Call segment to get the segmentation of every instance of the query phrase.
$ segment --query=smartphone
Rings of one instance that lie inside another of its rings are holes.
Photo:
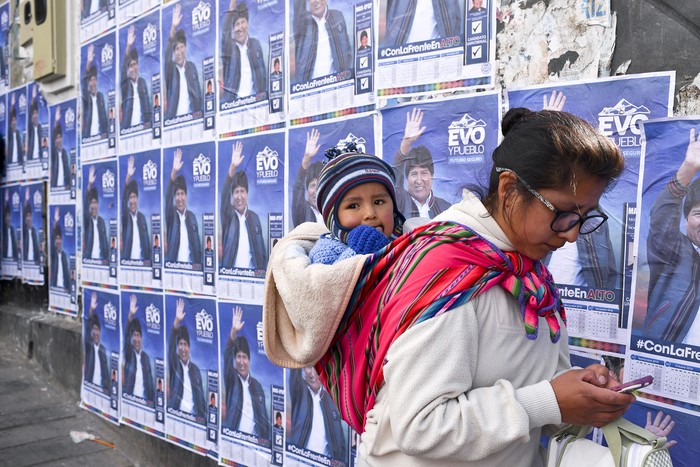
[[[641,378],[633,380],[627,383],[619,385],[615,387],[611,388],[611,390],[621,393],[629,393],[636,390],[646,387],[652,384],[654,379],[652,375],[648,375]]]

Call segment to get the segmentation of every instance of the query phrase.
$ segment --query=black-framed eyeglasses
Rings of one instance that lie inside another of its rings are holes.
[[[595,214],[581,216],[578,212],[570,211],[563,211],[556,208],[539,193],[535,190],[513,170],[501,167],[495,167],[496,172],[499,173],[507,171],[513,173],[526,189],[556,215],[549,226],[553,231],[560,233],[569,231],[580,223],[579,234],[584,235],[589,234],[595,231],[607,221],[608,216],[602,212],[597,208],[593,211]]]

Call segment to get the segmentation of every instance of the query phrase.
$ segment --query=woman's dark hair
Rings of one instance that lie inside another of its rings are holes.
[[[490,171],[488,190],[483,197],[483,203],[491,213],[497,208],[499,176],[494,167],[510,169],[535,190],[550,188],[559,189],[574,184],[576,175],[588,175],[607,181],[609,186],[624,170],[624,159],[619,149],[611,139],[601,134],[592,126],[581,118],[567,112],[543,110],[535,112],[524,108],[513,108],[506,113],[502,121],[503,140],[493,153],[493,166]],[[522,184],[515,184],[521,194],[529,198],[533,197]]]

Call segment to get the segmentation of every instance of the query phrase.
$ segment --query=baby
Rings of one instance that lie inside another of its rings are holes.
[[[391,166],[375,156],[356,152],[338,154],[337,150],[331,150],[327,157],[331,158],[320,173],[317,191],[318,208],[330,233],[322,236],[308,254],[312,263],[333,264],[356,255],[374,253],[402,234],[403,225],[405,218],[397,209],[394,184],[395,178]]]

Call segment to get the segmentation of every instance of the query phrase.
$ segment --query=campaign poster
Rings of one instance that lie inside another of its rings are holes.
[[[250,301],[262,301],[265,275],[270,251],[274,243],[284,235],[284,166],[285,132],[279,131],[274,133],[258,134],[239,139],[220,141],[218,146],[219,168],[218,174],[219,200],[219,220],[217,257],[218,277],[217,295],[224,298],[243,299]]]
[[[117,71],[117,60],[116,33],[112,31],[95,39],[91,42],[82,46],[79,72],[81,79],[80,91],[81,95],[81,162],[87,162],[112,156],[116,154],[116,133],[118,122],[118,109],[116,105]]]
[[[314,366],[285,370],[286,380],[286,410],[287,414],[286,427],[284,465],[332,465],[340,467],[350,466],[350,447],[351,430],[342,418],[330,395],[323,386]]]
[[[495,0],[437,0],[430,2],[404,2],[396,0],[379,0],[378,49],[376,80],[379,96],[396,96],[459,88],[472,88],[476,86],[493,85],[495,73]]]
[[[116,0],[79,0],[80,4],[80,42],[83,43],[89,40],[115,26],[116,22]]]
[[[249,0],[219,0],[219,36],[220,52],[218,76],[219,83],[219,117],[218,134],[226,135],[250,128],[263,127],[279,127],[284,121],[285,82],[286,68],[284,64],[285,4],[284,0],[268,0],[261,2]]]
[[[511,90],[508,94],[509,108],[524,107],[534,110],[550,109],[568,111],[586,120],[606,136],[611,137],[619,147],[625,159],[625,171],[600,199],[600,209],[609,218],[599,229],[589,235],[580,235],[575,243],[568,243],[544,260],[557,283],[567,311],[567,326],[573,347],[607,347],[616,352],[624,352],[624,347],[628,344],[629,330],[621,313],[631,298],[622,294],[624,280],[634,258],[623,252],[629,250],[629,218],[634,212],[632,204],[636,203],[640,169],[642,134],[641,123],[649,119],[666,117],[672,113],[674,77],[673,71],[672,72],[632,75]]]
[[[291,216],[289,220],[289,231],[303,222],[316,222],[324,224],[317,207],[316,190],[321,169],[327,160],[325,153],[329,148],[345,149],[348,143],[354,143],[359,152],[377,155],[376,114],[372,113],[353,117],[347,117],[330,121],[318,122],[303,126],[296,126],[289,129],[287,151],[289,163],[288,168],[289,176],[287,199]]]
[[[49,134],[50,142],[49,189],[50,200],[54,203],[68,203],[75,202],[77,186],[78,141],[77,124],[77,99],[73,99],[50,106],[50,114],[51,130]]]
[[[8,122],[7,118],[9,115],[9,103],[7,99],[8,95],[0,92],[0,128],[3,132],[3,136],[8,126]],[[7,156],[7,138],[3,137],[1,144],[5,154],[4,158],[0,159],[0,181],[5,182],[7,181],[6,175],[8,159]]]
[[[275,430],[275,418],[271,411],[274,387],[281,388],[284,384],[283,369],[272,364],[267,358],[264,350],[262,336],[262,306],[220,301],[218,305],[221,347],[219,356],[223,380],[221,391],[221,439],[219,443],[219,461],[225,465],[268,466],[271,462],[271,449],[274,433],[282,428],[280,415],[279,424]]]
[[[163,259],[162,255],[161,172],[161,150],[157,149],[133,154],[124,154],[119,156],[119,170],[118,191],[121,198],[119,236],[119,285],[144,286],[162,288],[162,271]]]
[[[500,95],[496,92],[483,92],[466,97],[443,100],[428,100],[382,110],[383,147],[383,159],[393,166],[396,179],[396,201],[400,211],[408,219],[414,217],[432,218],[462,199],[462,191],[465,186],[487,182],[491,164],[491,155],[498,143],[500,115]]]
[[[122,154],[160,147],[161,127],[160,96],[156,101],[156,96],[160,94],[161,86],[161,76],[160,11],[157,10],[119,28],[119,52],[120,56],[119,73],[119,152]]]
[[[78,312],[77,297],[76,266],[77,234],[76,209],[75,204],[57,204],[49,203],[47,217],[50,223],[49,236],[49,310],[76,317]]]
[[[90,163],[82,165],[83,197],[82,241],[81,246],[82,257],[81,280],[84,285],[94,285],[102,287],[116,288],[118,286],[117,273],[118,267],[117,262],[118,248],[117,250],[119,199],[117,177],[117,159]]]
[[[2,229],[2,278],[8,280],[22,276],[21,250],[22,246],[22,221],[21,186],[17,184],[13,185],[5,185],[2,190],[3,196],[3,207],[2,212],[3,216]]]
[[[161,29],[163,49],[162,68],[164,86],[161,95],[163,110],[163,145],[192,142],[202,139],[214,139],[215,134],[216,94],[215,83],[216,79],[215,60],[216,24],[216,3],[212,1],[205,2],[200,0],[180,0],[163,7]]]
[[[161,0],[118,0],[117,17],[118,24],[122,25],[133,19],[154,8],[161,5]]]
[[[700,380],[700,318],[698,312],[700,301],[697,285],[700,280],[700,256],[696,247],[700,244],[700,183],[698,173],[700,166],[700,118],[661,119],[642,123],[645,142],[638,203],[637,240],[638,260],[634,268],[632,334],[629,357],[627,363],[630,380],[649,374],[654,376],[654,384],[643,391],[654,396],[656,402],[685,407],[700,416],[700,395],[697,390]]]
[[[25,167],[26,161],[26,133],[28,102],[27,103],[26,87],[20,87],[8,93],[7,100],[8,104],[6,121],[7,125],[5,134],[6,142],[6,181],[11,182],[24,180],[26,177]]]
[[[5,94],[9,88],[10,70],[9,43],[10,21],[10,4],[7,2],[0,6],[0,94]]]
[[[43,212],[44,202],[46,195],[44,182],[38,182],[31,184],[23,185],[21,190],[24,195],[22,203],[22,244],[21,253],[23,282],[33,285],[44,285],[45,281],[47,238]]]
[[[215,412],[215,408],[210,408],[212,393],[216,404],[216,397],[219,391],[218,338],[216,301],[212,298],[189,296],[172,293],[165,294],[167,355],[166,426],[166,436],[171,442],[205,456],[212,452],[216,452],[218,425],[211,425],[209,414]]]
[[[83,308],[82,312],[83,328],[84,354],[81,391],[81,407],[96,413],[108,421],[118,425],[120,416],[119,392],[121,335],[120,330],[120,298],[118,293],[104,289],[83,287]]]
[[[121,422],[157,437],[164,438],[165,420],[165,401],[164,394],[165,362],[164,358],[165,350],[165,313],[162,292],[121,289],[121,331],[123,337],[121,359]]]
[[[355,78],[355,58],[359,44],[356,24],[360,24],[361,30],[372,30],[376,15],[374,3],[365,0],[318,2],[309,2],[305,0],[294,0],[290,5],[291,11],[289,12],[292,29],[288,42],[289,48],[291,82],[289,101],[289,118],[317,116],[342,109],[358,107],[368,109],[374,105],[374,93],[360,87],[356,88]],[[317,34],[317,22],[321,20],[325,21],[328,34],[322,35]],[[368,89],[371,81],[371,75],[366,75],[363,82]],[[366,52],[360,56],[368,57]]]
[[[216,191],[216,145],[214,141],[186,146],[180,146],[164,149],[162,166],[164,194],[162,212],[164,218],[162,223],[164,248],[163,254],[164,266],[163,279],[164,288],[168,290],[202,293],[209,295],[214,295],[215,270],[213,265],[216,239],[215,233]]]
[[[27,97],[29,104],[29,108],[27,113],[26,134],[26,151],[25,178],[31,180],[36,180],[48,176],[49,166],[49,110],[48,105],[44,97],[40,91],[38,83],[32,81],[27,87]]]

